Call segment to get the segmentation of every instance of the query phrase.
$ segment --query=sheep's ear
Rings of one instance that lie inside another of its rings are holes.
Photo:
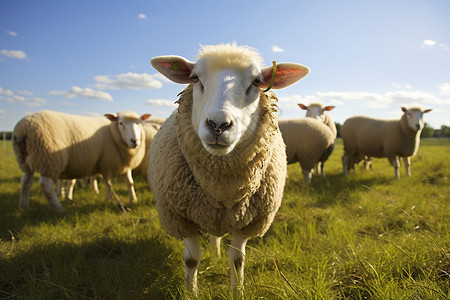
[[[307,67],[299,64],[291,63],[281,63],[277,64],[276,75],[271,87],[271,88],[276,89],[281,89],[291,85],[298,81],[307,75],[311,70]],[[269,87],[271,83],[273,68],[274,67],[270,66],[262,69],[262,73],[264,80],[259,87],[264,89]]]
[[[147,120],[151,115],[152,114],[150,114],[144,114],[140,117],[141,121]]]
[[[309,108],[303,104],[301,104],[299,103],[298,105],[301,109],[306,110]]]
[[[402,110],[405,114],[407,112],[407,108],[403,107],[401,107]]]
[[[431,109],[427,109],[422,112],[427,113],[433,110]]]
[[[111,121],[117,121],[118,117],[117,115],[113,114],[104,114],[105,117]]]
[[[182,57],[178,56],[162,56],[151,59],[151,63],[154,68],[166,77],[172,81],[177,83],[186,84],[194,82],[190,76],[195,63],[189,61]]]
[[[334,106],[327,106],[323,109],[326,111],[330,111],[336,107]]]

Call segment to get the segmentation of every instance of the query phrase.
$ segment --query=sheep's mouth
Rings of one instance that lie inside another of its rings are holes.
[[[212,144],[207,143],[203,143],[203,145],[206,151],[208,151],[210,154],[218,156],[223,156],[231,152],[232,148],[230,145],[225,145],[217,143],[210,143]]]

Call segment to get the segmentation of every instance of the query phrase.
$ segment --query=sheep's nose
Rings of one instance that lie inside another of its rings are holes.
[[[132,148],[136,148],[137,147],[137,143],[136,139],[130,139],[132,147]]]
[[[209,119],[208,118],[207,123],[213,130],[217,138],[219,136],[223,133],[223,131],[227,130],[232,127],[232,122],[223,122],[219,125],[214,121]]]

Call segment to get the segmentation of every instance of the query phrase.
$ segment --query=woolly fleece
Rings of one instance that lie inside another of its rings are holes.
[[[144,156],[145,134],[141,133],[142,145],[134,149],[129,148],[121,139],[117,126],[117,122],[111,122],[104,117],[88,117],[44,110],[27,116],[20,120],[15,127],[13,133],[13,146],[17,161],[21,170],[27,173],[36,172],[54,179],[72,179],[101,174],[106,178],[110,178],[114,175],[126,173],[127,169],[135,167],[141,162]]]
[[[288,165],[299,161],[303,171],[304,170],[311,170],[320,161],[325,161],[332,152],[335,138],[334,135],[327,125],[320,121],[314,118],[303,118],[301,119],[279,120],[279,126],[282,133],[283,139],[286,145],[287,153],[287,159]]]
[[[350,160],[354,157],[353,161],[357,162],[364,155],[371,157],[386,157],[393,160],[396,156],[405,157],[414,156],[417,152],[419,147],[421,130],[415,131],[409,128],[407,122],[405,113],[400,120],[385,120],[366,117],[353,117],[346,120],[341,128],[341,132],[344,144],[345,155],[348,155]]]
[[[180,95],[178,108],[161,127],[156,136],[150,149],[148,172],[149,185],[154,193],[155,199],[161,222],[169,234],[179,239],[197,235],[205,232],[218,236],[234,231],[238,231],[246,236],[263,236],[270,226],[281,204],[287,171],[285,148],[278,126],[275,106],[277,99],[272,92],[260,93],[259,105],[260,111],[258,129],[248,143],[237,145],[236,149],[226,156],[213,156],[203,148],[200,140],[191,123],[193,87],[191,83]]]

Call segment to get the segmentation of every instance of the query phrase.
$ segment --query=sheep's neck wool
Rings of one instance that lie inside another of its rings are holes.
[[[261,92],[259,102],[260,107],[259,124],[252,140],[244,145],[237,145],[236,149],[229,155],[221,156],[215,156],[206,151],[191,123],[193,86],[190,85],[180,93],[178,113],[176,118],[178,143],[185,159],[191,170],[195,179],[209,196],[212,206],[230,208],[243,199],[250,196],[256,192],[260,186],[261,181],[265,175],[266,169],[271,160],[275,137],[278,131],[276,111],[275,107],[277,99],[272,92],[265,93]]]

